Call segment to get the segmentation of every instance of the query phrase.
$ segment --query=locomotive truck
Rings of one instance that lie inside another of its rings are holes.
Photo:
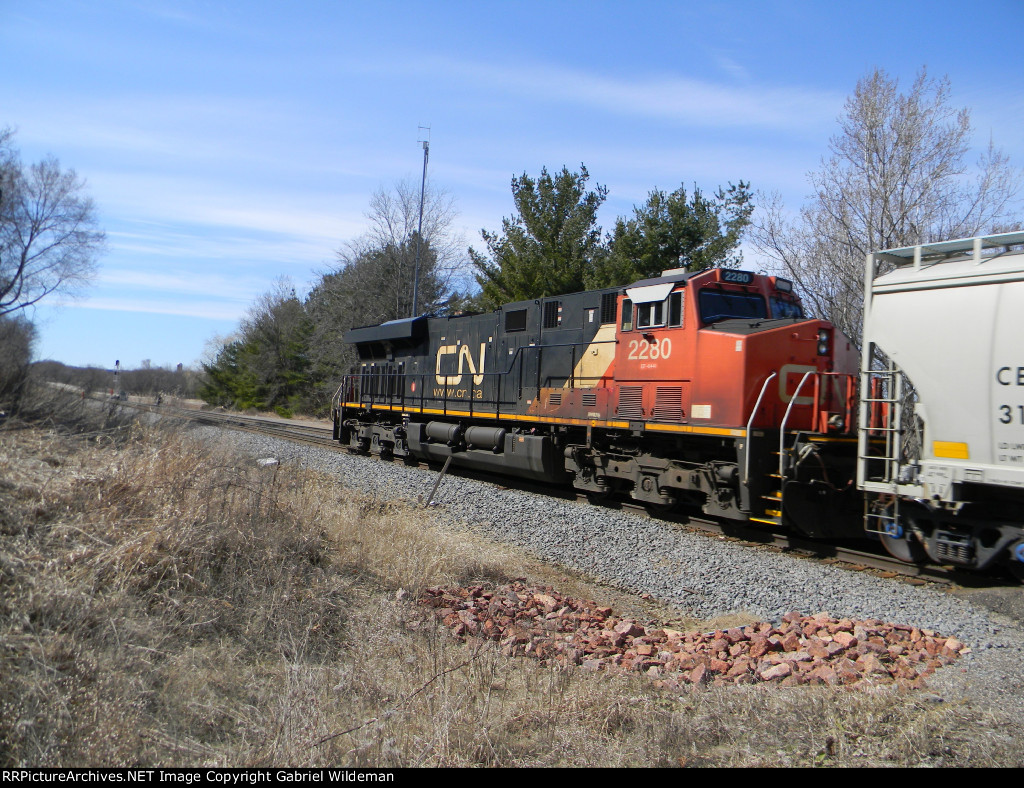
[[[335,439],[358,452],[437,462],[572,486],[595,499],[624,495],[657,510],[688,506],[727,522],[790,528],[813,538],[840,539],[871,535],[902,561],[950,563],[979,570],[1001,562],[1019,573],[1024,563],[1024,357],[1017,347],[1024,325],[1024,255],[1012,248],[1024,242],[1024,232],[878,252],[868,257],[863,351],[829,321],[807,317],[790,280],[739,270],[671,271],[629,285],[510,303],[491,313],[442,317],[421,316],[353,329],[344,338],[357,349],[358,363],[342,381],[332,406]]]

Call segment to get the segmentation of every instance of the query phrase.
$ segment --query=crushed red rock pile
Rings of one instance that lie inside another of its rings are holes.
[[[426,589],[420,601],[458,637],[496,640],[507,655],[526,655],[553,665],[578,665],[587,670],[628,670],[644,672],[664,686],[710,683],[718,685],[773,681],[785,686],[805,684],[851,685],[866,679],[897,682],[918,688],[925,686],[922,678],[971,650],[962,643],[930,630],[872,620],[834,619],[826,613],[804,616],[797,612],[786,614],[780,624],[763,623],[709,632],[685,632],[654,624],[645,625],[614,615],[612,609],[561,595],[549,587],[530,587],[518,581],[491,590],[482,586]]]

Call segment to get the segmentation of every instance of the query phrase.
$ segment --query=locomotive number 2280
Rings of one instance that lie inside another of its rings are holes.
[[[662,338],[660,342],[648,343],[647,341],[634,339],[630,341],[628,359],[631,360],[649,360],[666,359],[670,357],[672,347],[670,338]]]

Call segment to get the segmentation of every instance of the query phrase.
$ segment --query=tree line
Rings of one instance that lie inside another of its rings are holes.
[[[122,369],[117,375],[109,368],[93,366],[74,366],[51,360],[44,360],[33,363],[33,370],[40,378],[73,387],[85,393],[114,394],[123,393],[151,397],[196,398],[203,378],[203,372],[197,368],[187,368],[180,364],[175,367],[152,366],[145,360],[139,369]]]

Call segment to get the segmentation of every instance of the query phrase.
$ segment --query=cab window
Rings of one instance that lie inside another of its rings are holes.
[[[647,328],[665,326],[665,301],[658,301],[656,302],[642,303],[637,305],[637,328]]]
[[[770,300],[771,304],[772,318],[793,318],[802,319],[804,316],[802,308],[799,304],[794,302],[773,296]]]
[[[670,294],[669,299],[669,319],[668,323],[669,327],[681,327],[683,324],[683,292],[675,292]]]
[[[729,319],[762,319],[767,317],[767,304],[762,296],[748,293],[715,289],[704,289],[700,291],[698,300],[701,320],[707,324]]]

